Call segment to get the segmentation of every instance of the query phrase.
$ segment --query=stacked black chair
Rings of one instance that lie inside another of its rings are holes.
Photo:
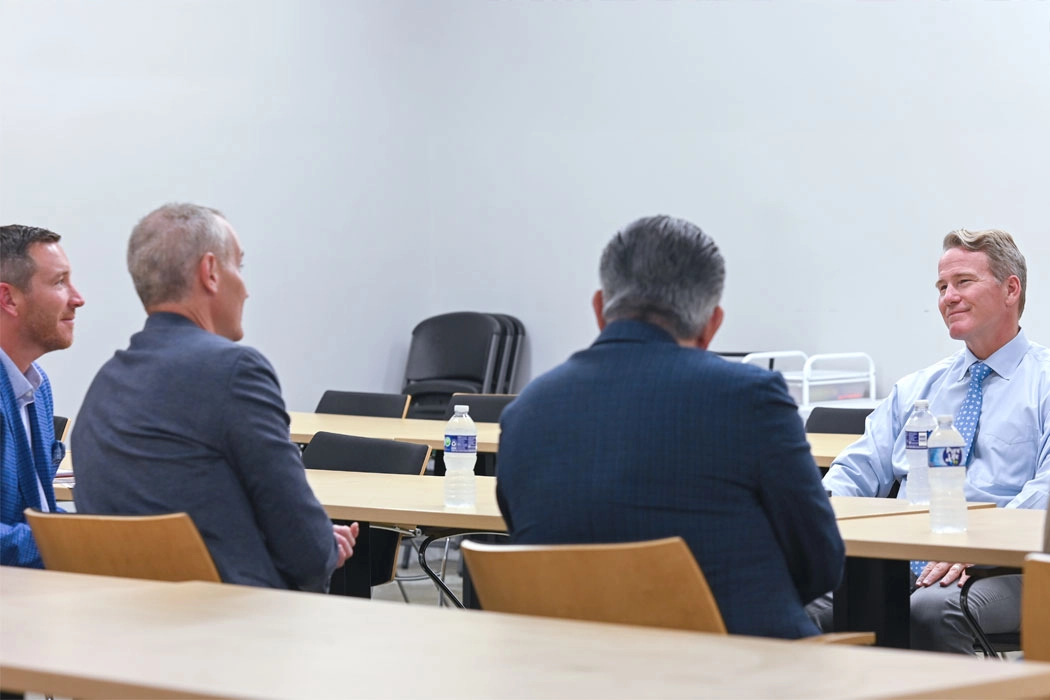
[[[449,398],[455,393],[485,394],[509,392],[515,381],[525,334],[524,326],[513,316],[476,312],[454,312],[431,317],[419,323],[413,330],[402,392],[411,396],[408,418],[444,419]]]

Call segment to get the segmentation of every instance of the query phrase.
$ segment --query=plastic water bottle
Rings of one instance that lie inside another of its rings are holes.
[[[937,421],[929,410],[929,402],[925,400],[917,400],[910,416],[904,427],[905,435],[905,451],[909,469],[906,484],[907,499],[914,504],[929,504],[930,494],[928,460],[928,437],[937,427]]]
[[[928,459],[930,494],[930,519],[932,532],[939,533],[964,532],[967,526],[967,510],[965,498],[966,467],[963,463],[963,453],[965,449],[965,442],[961,435],[952,425],[953,419],[951,415],[937,417],[938,426],[928,439]]]
[[[447,424],[444,443],[444,462],[446,469],[444,488],[444,498],[446,507],[468,508],[476,505],[476,490],[474,468],[476,460],[476,427],[469,415],[469,405],[455,405],[454,414]]]

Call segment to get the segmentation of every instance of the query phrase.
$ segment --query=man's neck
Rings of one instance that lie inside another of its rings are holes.
[[[13,343],[0,341],[0,347],[7,356],[23,375],[27,372],[30,366],[41,354],[30,349],[22,348],[17,344]],[[14,334],[8,329],[3,332],[3,338],[8,339]]]
[[[967,343],[967,349],[979,360],[983,361],[987,359],[1018,336],[1021,330],[1020,326],[1015,326],[1013,332],[1008,335],[1004,334],[993,340],[982,343]]]

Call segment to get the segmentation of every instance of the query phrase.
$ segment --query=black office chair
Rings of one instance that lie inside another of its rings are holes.
[[[517,398],[516,394],[457,394],[452,395],[448,403],[444,418],[449,420],[454,414],[454,406],[459,405],[467,405],[469,409],[469,415],[474,422],[493,423],[498,423],[504,408]]]
[[[960,593],[960,605],[964,618],[976,640],[975,646],[987,657],[1005,658],[1005,652],[1022,650],[1021,633],[986,633],[981,627],[969,606],[969,590],[976,581],[1004,575],[1022,575],[1022,569],[1013,567],[983,566],[970,566],[965,570],[969,577],[962,587]],[[1050,554],[1050,513],[1047,514],[1044,529],[1043,552]]]
[[[866,417],[875,409],[871,408],[839,408],[818,406],[813,408],[805,424],[806,433],[827,433],[863,435],[865,428]]]
[[[381,417],[404,418],[407,412],[410,397],[402,394],[355,392],[329,390],[324,392],[315,410],[316,413]]]
[[[66,438],[66,434],[69,424],[69,419],[66,417],[55,415],[53,419],[54,435],[56,440],[64,442]]]
[[[321,431],[315,434],[303,453],[304,467],[311,469],[421,475],[430,458],[431,448],[426,445],[338,434]],[[370,586],[380,585],[395,579],[397,554],[401,539],[401,533],[377,528],[370,528],[368,533],[371,571]],[[345,567],[334,573],[331,588],[332,593],[347,594]],[[350,559],[346,566],[352,566],[354,560]]]
[[[421,322],[413,329],[402,392],[412,396],[408,417],[440,419],[444,414],[449,397],[454,393],[491,393],[495,391],[500,350],[504,334],[504,325],[491,315],[478,312],[454,312],[428,318]]]

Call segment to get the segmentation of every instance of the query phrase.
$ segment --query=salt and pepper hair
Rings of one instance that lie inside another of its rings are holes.
[[[30,248],[35,244],[57,243],[62,237],[58,234],[43,228],[20,225],[0,225],[0,282],[4,282],[24,292],[28,290],[37,266],[30,255]]]
[[[667,216],[655,216],[637,220],[615,235],[603,251],[600,266],[600,275],[604,304],[602,312],[606,321],[630,319],[654,322],[666,327],[679,340],[696,338],[706,326],[721,298],[725,279],[725,262],[715,242],[698,227],[687,221]]]
[[[1018,310],[1019,317],[1023,312],[1025,304],[1027,280],[1027,268],[1025,259],[1011,235],[1004,231],[996,229],[973,231],[958,229],[947,234],[943,241],[943,250],[947,251],[954,248],[960,248],[971,251],[983,252],[987,257],[990,270],[997,282],[1001,284],[1010,276],[1017,276],[1020,282],[1020,294]]]
[[[197,266],[204,255],[212,252],[220,263],[227,263],[232,254],[229,230],[222,213],[215,209],[187,203],[171,203],[158,208],[140,220],[133,230],[128,244],[127,263],[137,292],[144,306],[148,309],[158,304],[181,301],[189,294]]]

